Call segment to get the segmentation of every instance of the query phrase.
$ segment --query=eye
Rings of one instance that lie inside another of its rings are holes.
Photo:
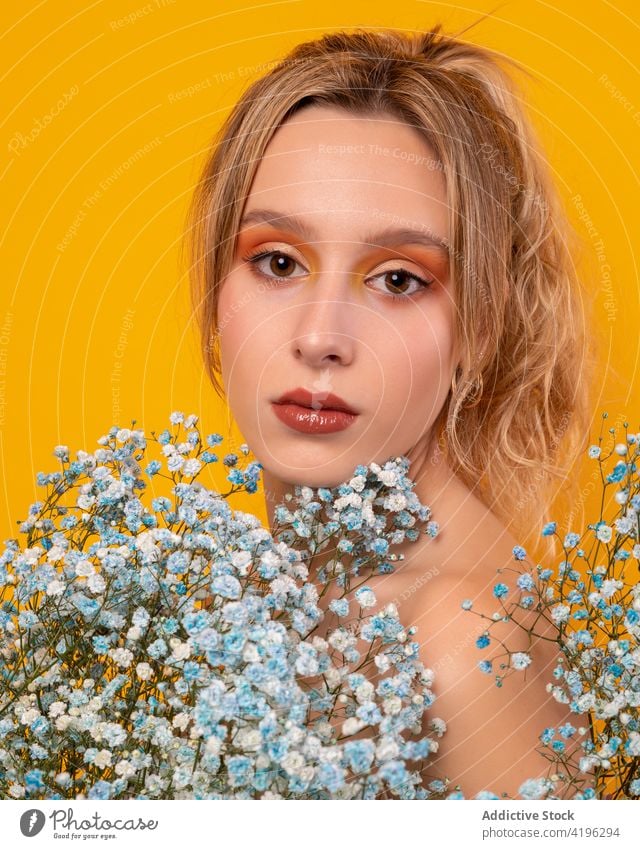
[[[390,285],[400,290],[400,295],[396,292],[382,292],[386,296],[397,301],[406,300],[417,292],[428,289],[433,283],[434,279],[425,279],[402,268],[389,269],[374,277],[368,279],[373,280],[387,277],[392,278],[388,281],[384,281],[384,285]],[[407,292],[407,289],[402,287],[407,286],[407,281],[415,281],[418,285],[411,291]]]
[[[243,257],[243,261],[251,264],[256,273],[263,277],[270,279],[277,278],[286,279],[294,276],[286,272],[291,266],[300,265],[297,261],[287,254],[281,251],[276,250],[272,251],[261,250]],[[261,261],[270,258],[268,267],[273,274],[266,272],[261,265]]]
[[[301,264],[285,252],[278,250],[259,250],[242,257],[242,261],[250,264],[255,274],[268,279],[289,279],[304,276],[304,274],[294,275],[287,273],[291,268]],[[425,279],[402,268],[392,268],[370,278],[372,280],[389,277],[390,281],[385,281],[383,285],[396,288],[396,292],[377,289],[383,296],[398,301],[407,301],[411,295],[427,289],[434,283],[434,279]],[[414,281],[414,287],[411,291],[407,291],[408,281]],[[268,272],[260,264],[269,258],[268,266]]]

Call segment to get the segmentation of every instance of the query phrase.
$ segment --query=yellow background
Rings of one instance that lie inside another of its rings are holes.
[[[7,3],[0,14],[2,119],[2,293],[0,305],[0,537],[18,536],[16,521],[26,518],[29,504],[44,495],[35,482],[36,473],[60,468],[51,452],[56,444],[92,451],[112,424],[162,431],[172,409],[200,415],[201,433],[222,432],[231,451],[242,439],[204,376],[179,249],[186,208],[211,136],[244,87],[296,43],[334,29],[363,26],[426,30],[441,19],[448,33],[470,24],[486,12],[493,13],[462,36],[519,59],[539,80],[528,85],[527,98],[567,206],[585,243],[581,261],[596,304],[603,354],[593,415],[593,434],[599,430],[601,410],[609,410],[611,424],[629,417],[631,430],[640,430],[637,374],[639,309],[636,259],[640,113],[637,57],[640,18],[635,0],[609,3],[598,0],[439,3],[398,0],[388,3],[300,0],[244,2],[167,0],[65,3]],[[583,495],[573,530],[582,531],[582,506],[589,517],[598,505],[593,463],[579,461]],[[593,229],[578,220],[575,196],[580,194]],[[262,498],[236,502],[264,516]]]

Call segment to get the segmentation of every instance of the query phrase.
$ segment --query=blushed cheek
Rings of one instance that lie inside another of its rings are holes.
[[[450,388],[453,369],[453,340],[446,327],[443,332],[434,337],[431,333],[428,338],[428,343],[413,351],[412,382],[411,393],[413,400],[412,409],[420,410],[423,417],[433,420],[439,412]]]

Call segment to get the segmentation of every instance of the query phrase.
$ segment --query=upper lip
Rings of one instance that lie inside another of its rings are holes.
[[[353,414],[358,414],[358,410],[355,410],[340,397],[332,393],[318,392],[313,393],[302,387],[299,387],[285,392],[273,403],[281,404],[288,403],[293,403],[314,409],[330,409],[342,411]]]

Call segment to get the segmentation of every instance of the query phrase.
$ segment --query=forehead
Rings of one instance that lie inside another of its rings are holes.
[[[258,166],[246,205],[246,211],[256,208],[271,208],[293,213],[305,213],[315,233],[322,233],[324,237],[343,236],[394,224],[417,229],[448,241],[449,221],[445,177],[435,152],[420,132],[392,115],[384,113],[368,116],[357,115],[335,107],[313,105],[302,109],[280,127],[270,141]]]

